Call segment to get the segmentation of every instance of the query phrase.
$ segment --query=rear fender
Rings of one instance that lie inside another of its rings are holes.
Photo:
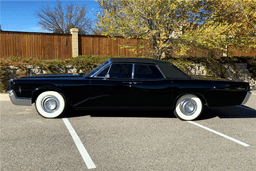
[[[209,107],[207,102],[205,98],[202,94],[194,92],[182,92],[184,93],[180,93],[175,99],[175,102],[173,107],[175,108],[175,106],[179,98],[184,95],[188,94],[192,94],[198,97],[199,99],[200,97],[200,101],[201,100],[203,105]]]

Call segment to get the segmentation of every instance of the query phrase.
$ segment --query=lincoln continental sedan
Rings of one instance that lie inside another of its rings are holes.
[[[204,80],[193,79],[171,63],[163,61],[145,58],[111,58],[86,75],[39,75],[23,77],[11,80],[9,95],[13,104],[18,105],[25,105],[29,106],[35,103],[36,109],[40,115],[46,118],[55,118],[63,115],[68,107],[78,110],[89,109],[101,109],[105,110],[110,109],[130,109],[137,110],[141,109],[150,110],[161,110],[166,109],[170,111],[174,111],[175,116],[182,120],[193,120],[199,117],[204,107],[215,107],[241,105],[247,102],[251,94],[249,84],[245,82],[222,81]]]

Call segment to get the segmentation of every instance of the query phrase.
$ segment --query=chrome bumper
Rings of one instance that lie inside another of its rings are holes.
[[[244,99],[241,105],[243,105],[247,103],[252,93],[251,91],[247,91],[246,97]]]
[[[15,105],[16,105],[31,106],[32,104],[32,100],[29,98],[17,98],[16,93],[15,95],[15,91],[11,90],[10,90],[8,91],[11,102]]]

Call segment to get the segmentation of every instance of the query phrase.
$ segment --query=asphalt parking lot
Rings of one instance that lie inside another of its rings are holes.
[[[179,121],[170,111],[84,111],[72,113],[68,112],[65,117],[56,119],[45,119],[38,115],[33,104],[31,107],[13,105],[9,100],[7,95],[0,94],[1,128],[1,171],[15,171],[20,170],[28,171],[43,170],[41,171],[56,170],[67,171],[74,170],[78,171],[87,170],[126,171],[135,170],[144,171],[152,170],[156,171],[185,170],[237,170],[249,171],[256,170],[256,92],[254,92],[247,104],[243,106],[239,106],[205,109],[201,118],[192,122]]]

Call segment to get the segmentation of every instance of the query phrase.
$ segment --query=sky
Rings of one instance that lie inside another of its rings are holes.
[[[48,5],[51,7],[57,6],[57,4],[56,0],[4,0],[0,0],[0,21],[1,29],[4,31],[10,31],[33,32],[38,32],[51,33],[51,32],[46,30],[42,30],[37,24],[40,20],[35,15],[36,11],[40,11],[40,7],[41,8]],[[75,5],[77,5],[81,6],[85,4],[86,4],[87,13],[86,16],[92,19],[96,19],[97,11],[98,10],[100,10],[100,6],[93,0],[61,0],[62,4],[62,7],[64,7],[71,2]]]

